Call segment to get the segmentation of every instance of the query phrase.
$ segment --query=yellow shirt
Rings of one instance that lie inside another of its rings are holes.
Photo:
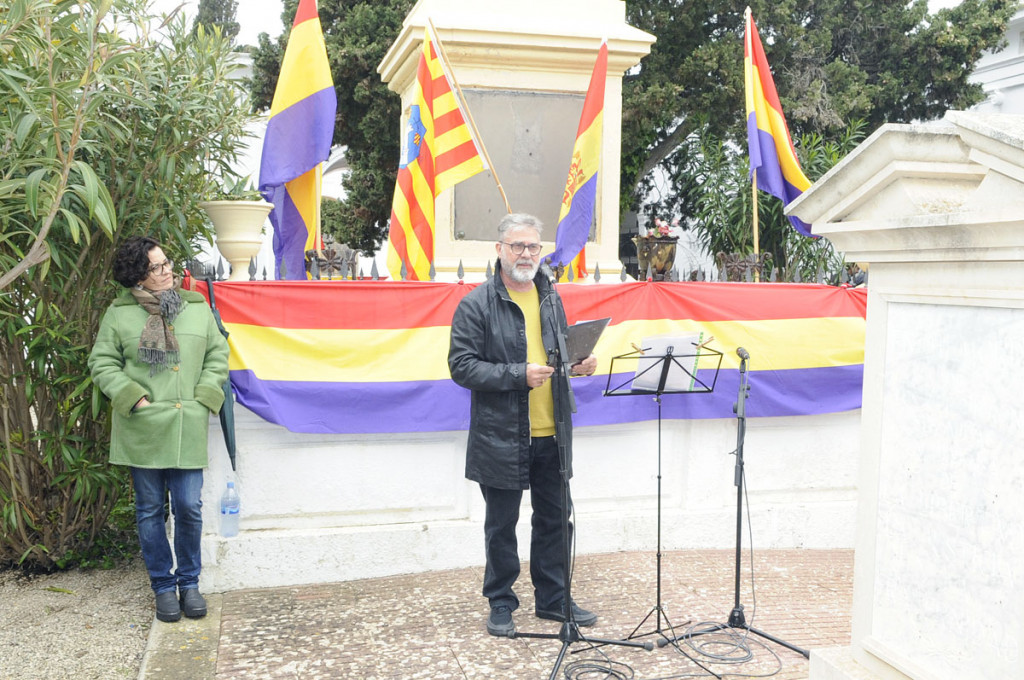
[[[524,314],[528,349],[527,362],[546,366],[548,362],[547,353],[543,344],[538,293],[536,287],[527,292],[508,291],[512,300],[518,305]],[[553,436],[556,432],[555,428],[553,400],[551,388],[551,380],[547,380],[542,386],[531,390],[529,398],[531,433],[533,437]]]

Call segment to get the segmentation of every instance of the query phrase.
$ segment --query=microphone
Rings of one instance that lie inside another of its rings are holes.
[[[540,270],[549,281],[553,284],[557,281],[556,277],[548,262],[543,260],[540,265]]]
[[[736,350],[737,355],[744,360],[749,360],[750,356],[747,350],[742,347],[738,347]]]

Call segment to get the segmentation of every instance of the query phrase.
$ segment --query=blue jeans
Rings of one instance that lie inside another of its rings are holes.
[[[203,469],[148,469],[132,467],[131,471],[135,492],[136,521],[143,558],[149,574],[152,588],[155,594],[182,589],[197,588],[201,565],[202,505],[201,496]],[[166,531],[164,509],[167,490],[170,492],[172,514],[174,518],[174,550],[172,554]],[[177,569],[172,571],[176,556]]]
[[[564,595],[564,564],[560,460],[554,437],[544,437],[531,440],[529,477],[531,504],[533,509],[530,554],[530,571],[535,593],[535,605],[538,609],[560,611]],[[519,601],[512,588],[520,573],[516,532],[523,490],[500,489],[480,484],[486,507],[484,526],[486,562],[483,591],[492,606],[505,605],[514,610],[519,607]],[[568,527],[571,540],[572,523]]]

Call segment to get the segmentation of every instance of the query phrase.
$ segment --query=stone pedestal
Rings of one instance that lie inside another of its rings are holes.
[[[850,648],[811,654],[811,680],[895,679],[962,680],[1020,677],[1024,632],[1024,507],[1018,497],[1024,482],[1024,427],[1020,414],[1020,388],[1024,375],[1024,117],[950,112],[942,122],[926,125],[885,125],[787,208],[856,262],[870,262],[852,642]]]
[[[399,134],[411,101],[425,25],[431,20],[451,62],[454,77],[467,96],[472,114],[514,211],[536,214],[545,224],[545,252],[550,252],[583,102],[602,38],[608,38],[609,52],[594,237],[586,246],[586,259],[591,271],[596,263],[604,272],[618,271],[622,75],[648,53],[655,37],[628,25],[622,0],[567,0],[558,4],[539,0],[502,1],[420,0],[408,15],[400,35],[378,68],[382,78],[403,99],[403,121],[396,121],[395,134]],[[463,263],[467,272],[481,273],[495,258],[496,225],[506,211],[493,178],[485,171],[439,196],[435,206],[435,267],[441,280]]]

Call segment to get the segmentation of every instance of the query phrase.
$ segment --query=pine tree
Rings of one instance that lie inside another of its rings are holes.
[[[237,0],[200,0],[197,14],[194,20],[192,29],[193,33],[197,30],[198,26],[202,25],[206,31],[211,31],[213,26],[218,26],[223,36],[233,42],[241,27],[236,20]]]

